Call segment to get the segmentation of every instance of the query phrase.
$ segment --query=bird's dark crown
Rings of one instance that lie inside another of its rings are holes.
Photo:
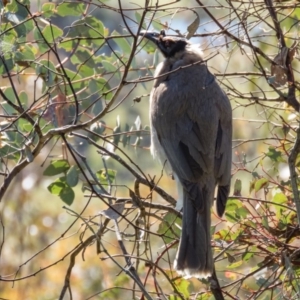
[[[148,39],[155,43],[165,57],[168,58],[172,57],[177,53],[183,51],[188,44],[189,44],[187,40],[185,38],[181,38],[169,36],[166,36],[164,30],[162,30],[159,34],[156,32],[141,32],[141,36],[142,35]]]

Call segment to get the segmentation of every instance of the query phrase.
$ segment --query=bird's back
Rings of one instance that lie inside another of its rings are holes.
[[[197,126],[197,136],[194,136],[194,140],[187,141],[187,144],[193,143],[205,156],[206,169],[211,169],[214,162],[215,146],[215,139],[217,134],[219,119],[222,118],[221,114],[227,114],[228,120],[231,120],[231,107],[228,99],[217,83],[214,76],[209,71],[202,59],[201,51],[191,47],[191,51],[184,51],[184,53],[179,53],[174,57],[165,60],[157,69],[155,76],[157,77],[152,91],[150,107],[150,115],[152,126],[156,131],[160,144],[164,145],[164,140],[172,141],[174,147],[188,136],[193,139],[191,133],[193,126]]]

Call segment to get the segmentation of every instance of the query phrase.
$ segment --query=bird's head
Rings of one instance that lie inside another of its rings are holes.
[[[160,33],[148,31],[142,31],[141,30],[140,35],[146,38],[154,43],[166,58],[169,58],[184,50],[189,43],[185,38],[183,38],[167,36],[166,35],[164,30],[163,29]]]

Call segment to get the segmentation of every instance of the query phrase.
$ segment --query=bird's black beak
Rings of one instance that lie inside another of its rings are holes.
[[[139,35],[145,38],[146,38],[156,44],[157,44],[158,40],[160,36],[165,36],[165,32],[162,30],[159,34],[158,32],[142,30],[143,31],[140,31]]]

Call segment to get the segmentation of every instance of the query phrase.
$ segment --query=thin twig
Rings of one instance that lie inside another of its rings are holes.
[[[291,183],[294,199],[294,200],[296,207],[298,220],[298,224],[300,224],[300,201],[298,185],[298,176],[295,168],[296,166],[296,162],[298,155],[300,152],[300,125],[297,130],[296,140],[294,145],[290,153],[288,160],[289,167],[290,173]]]

